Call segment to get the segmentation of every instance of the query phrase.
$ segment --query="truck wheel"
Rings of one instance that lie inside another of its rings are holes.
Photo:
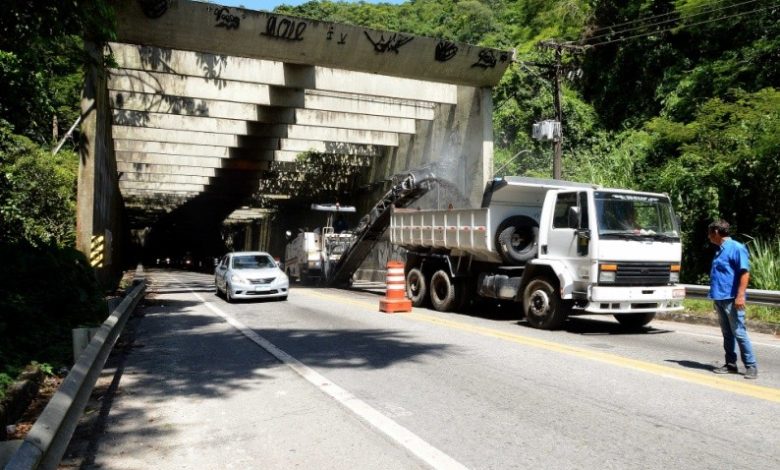
[[[446,271],[442,270],[437,270],[432,276],[430,282],[430,300],[435,310],[443,312],[453,311],[458,304],[458,293],[455,284]]]
[[[525,263],[535,257],[537,253],[538,227],[535,221],[529,217],[521,216],[514,216],[506,219],[498,227],[496,239],[496,248],[503,260],[509,264],[520,265]]]
[[[633,329],[637,329],[642,327],[646,325],[652,321],[655,316],[655,312],[648,313],[638,313],[630,314],[614,315],[614,316],[620,324],[628,328]]]
[[[428,291],[425,276],[419,268],[411,268],[406,276],[406,287],[407,295],[414,307],[423,307],[428,298],[427,295]]]
[[[567,316],[568,312],[568,303],[561,300],[555,287],[556,284],[547,278],[541,277],[532,280],[525,288],[523,305],[528,323],[535,328],[551,330],[560,328]]]

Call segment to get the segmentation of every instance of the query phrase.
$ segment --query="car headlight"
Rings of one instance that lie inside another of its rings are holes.
[[[243,284],[244,284],[248,283],[240,276],[236,274],[231,274],[230,278],[231,282]]]
[[[612,283],[616,281],[617,264],[601,264],[599,267],[599,272],[598,283]]]

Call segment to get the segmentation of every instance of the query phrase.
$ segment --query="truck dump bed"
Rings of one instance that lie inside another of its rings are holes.
[[[479,258],[492,261],[499,261],[498,256],[494,248],[494,241],[491,235],[490,210],[486,208],[472,209],[430,210],[400,209],[394,208],[391,216],[390,229],[390,239],[391,243],[407,248],[424,248],[453,250],[472,254]]]

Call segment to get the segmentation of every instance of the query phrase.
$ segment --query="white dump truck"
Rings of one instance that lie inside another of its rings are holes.
[[[315,282],[328,277],[329,273],[341,257],[342,253],[351,245],[355,237],[353,233],[345,230],[343,226],[338,226],[342,220],[339,216],[340,213],[354,213],[356,210],[354,206],[343,206],[336,204],[312,204],[311,210],[329,212],[325,225],[317,228],[312,231],[300,231],[293,239],[291,233],[287,233],[288,237],[292,238],[286,246],[284,269],[289,278],[304,282]]]
[[[415,307],[429,303],[438,311],[456,310],[473,296],[519,302],[529,324],[537,328],[552,329],[560,327],[569,314],[612,314],[621,324],[638,328],[650,322],[657,312],[681,311],[685,290],[679,283],[681,252],[680,229],[668,196],[661,194],[604,188],[588,184],[520,177],[506,177],[488,182],[481,208],[437,210],[393,209],[390,222],[390,242],[408,250],[405,272],[407,292]]]

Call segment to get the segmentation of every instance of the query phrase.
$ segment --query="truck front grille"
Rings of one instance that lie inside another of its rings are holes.
[[[642,285],[646,286],[663,285],[668,285],[670,276],[670,264],[666,263],[618,263],[615,285]]]

